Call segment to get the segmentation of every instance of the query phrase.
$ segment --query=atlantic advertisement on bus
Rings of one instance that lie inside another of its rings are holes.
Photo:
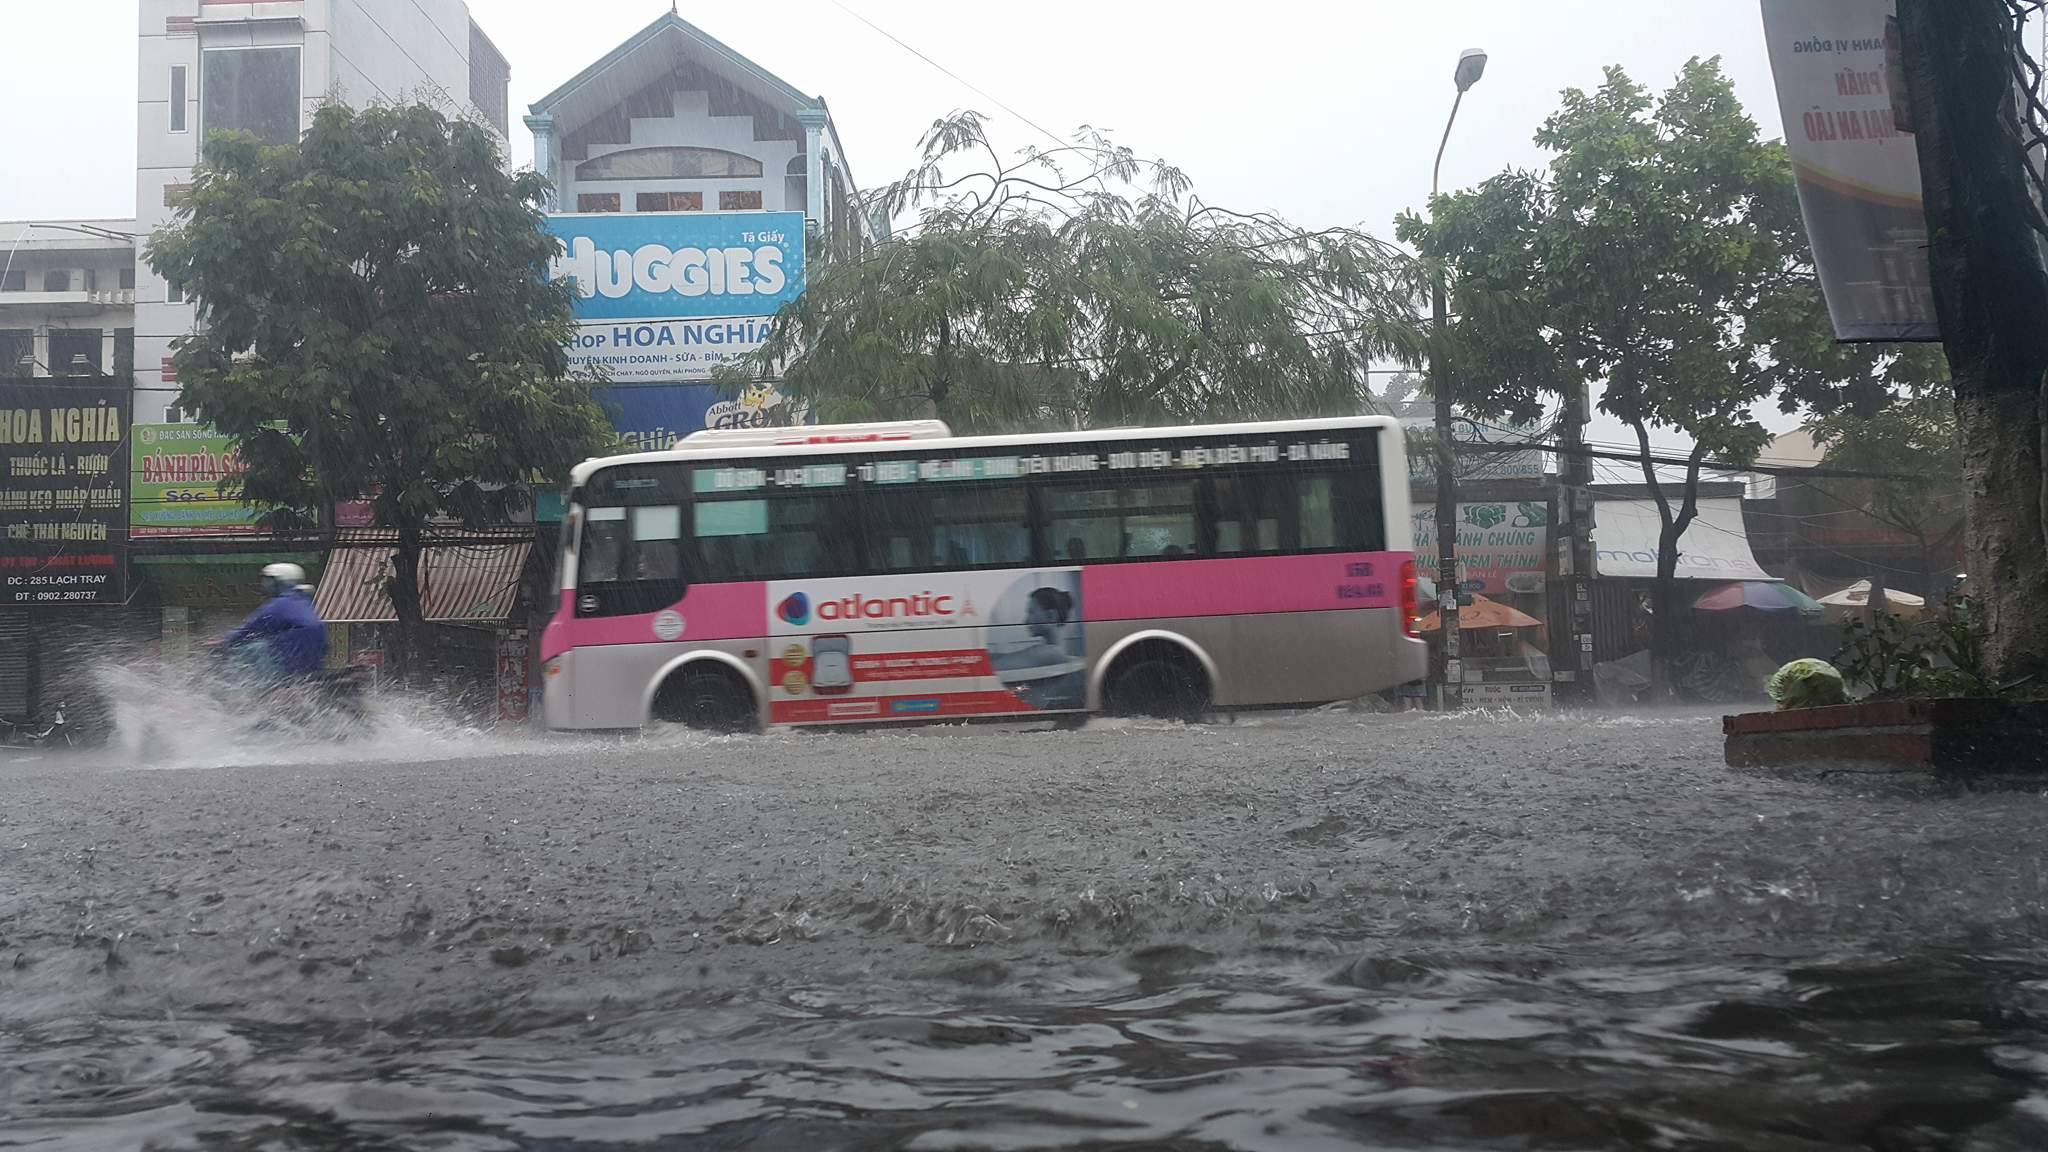
[[[1086,704],[1082,585],[1078,567],[1046,570],[950,573],[923,580],[852,578],[769,583],[770,710],[772,723],[873,720],[1082,709]]]
[[[124,536],[128,517],[127,385],[68,380],[62,383],[0,384],[0,500],[0,606],[118,604],[126,600]]]
[[[575,281],[577,332],[570,350],[571,368],[601,366],[613,383],[707,381],[716,368],[757,349],[767,337],[770,317],[801,293],[804,285],[804,220],[801,212],[562,214],[547,217],[547,228],[563,242],[563,252],[551,265],[552,276]]]

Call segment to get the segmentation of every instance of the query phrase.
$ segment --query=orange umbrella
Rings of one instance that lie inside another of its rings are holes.
[[[1471,604],[1459,607],[1460,630],[1523,628],[1540,626],[1541,621],[1511,606],[1474,594]],[[1435,631],[1441,628],[1439,613],[1432,612],[1417,625],[1419,631]]]

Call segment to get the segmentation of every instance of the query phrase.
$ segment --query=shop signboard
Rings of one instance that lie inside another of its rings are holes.
[[[748,386],[736,396],[727,396],[719,387],[708,384],[683,384],[608,386],[595,390],[595,397],[620,435],[623,451],[658,451],[673,448],[682,437],[699,430],[766,427],[776,422],[803,423],[809,421],[809,413],[783,396],[771,383]]]
[[[1548,710],[1552,702],[1552,685],[1544,682],[1475,682],[1468,678],[1462,687],[1464,702],[1467,707],[1490,708],[1506,708],[1516,710]]]
[[[1451,421],[1454,444],[1486,450],[1459,452],[1455,474],[1463,482],[1502,480],[1541,480],[1545,474],[1542,430],[1534,424],[1485,421],[1459,415]],[[1407,458],[1411,483],[1435,480],[1438,457],[1434,413],[1427,405],[1412,403],[1399,406],[1398,412],[1407,441]]]
[[[245,467],[233,439],[203,424],[134,424],[130,455],[131,533],[136,538],[163,537],[252,535],[263,533],[263,510],[229,495]]]
[[[69,381],[61,383],[0,383],[0,606],[119,604],[126,600],[126,557],[122,539],[128,525],[127,413],[129,386],[93,381]]]
[[[1460,503],[1458,507],[1458,532],[1455,551],[1460,571],[1460,586],[1491,596],[1541,591],[1545,564],[1550,512],[1545,500]],[[1413,544],[1421,571],[1432,576],[1438,549],[1434,506],[1413,507]]]
[[[1767,49],[1776,83],[1787,146],[1818,275],[1838,340],[1850,341],[1933,341],[1941,338],[1931,288],[1921,176],[1908,103],[1901,88],[1900,44],[1893,0],[1764,0],[1762,11]]]
[[[572,368],[602,367],[614,383],[709,381],[715,369],[757,349],[766,339],[772,315],[800,294],[805,282],[803,213],[799,212],[562,214],[547,217],[547,227],[564,246],[551,265],[551,275],[575,281],[577,330],[569,352]]]

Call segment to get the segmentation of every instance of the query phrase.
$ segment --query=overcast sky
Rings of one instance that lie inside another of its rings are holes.
[[[1029,4],[976,4],[947,0],[791,0],[750,4],[680,2],[681,15],[802,91],[827,97],[854,173],[863,187],[886,183],[913,163],[917,138],[934,118],[961,107],[990,113],[999,145],[1018,147],[1046,139],[989,98],[1063,137],[1083,122],[1104,128],[1143,155],[1162,157],[1184,168],[1205,200],[1239,209],[1270,209],[1305,225],[1355,224],[1390,237],[1395,213],[1424,204],[1433,154],[1455,91],[1450,79],[1460,50],[1479,46],[1491,55],[1484,81],[1468,95],[1443,164],[1444,187],[1466,186],[1507,167],[1543,163],[1530,138],[1563,88],[1596,86],[1603,65],[1618,64],[1655,89],[1665,88],[1688,56],[1720,55],[1746,107],[1770,138],[1781,131],[1755,0],[1320,0],[1036,0]],[[0,1],[0,100],[12,162],[0,184],[0,221],[133,215],[137,6],[135,0]],[[668,0],[470,0],[471,13],[511,61],[514,159],[527,163],[532,146],[519,120],[527,106],[664,12]],[[990,95],[978,95],[849,14],[856,11]]]

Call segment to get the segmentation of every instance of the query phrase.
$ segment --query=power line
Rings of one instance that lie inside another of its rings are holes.
[[[1692,467],[1696,463],[1703,471],[1821,478],[1888,480],[1930,480],[1936,477],[1920,473],[1885,472],[1834,468],[1746,464],[1710,459],[1694,461],[1689,458],[1607,450],[1592,446],[1567,446],[1559,443],[1526,442],[1503,444],[1483,444],[1461,443],[1455,447],[1461,455],[1534,450],[1601,460],[1612,460],[1639,463],[1646,461],[1654,466]]]
[[[1004,111],[1015,117],[1045,136],[1057,147],[1064,147],[1068,143],[984,90],[980,88],[838,0],[833,0],[834,5],[881,35],[942,73],[993,103]]]

